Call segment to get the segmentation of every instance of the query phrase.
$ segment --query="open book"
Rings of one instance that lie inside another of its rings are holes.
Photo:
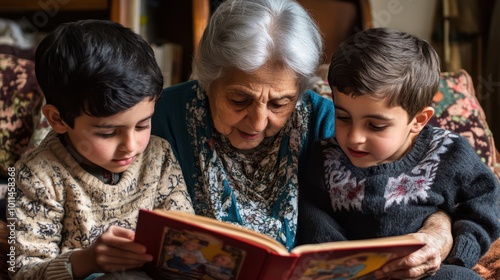
[[[410,235],[363,240],[334,242],[299,246],[289,252],[280,243],[265,235],[238,226],[208,218],[180,212],[156,210],[152,211],[140,209],[138,218],[135,241],[145,245],[148,253],[154,255],[154,260],[145,266],[146,272],[154,279],[218,279],[222,280],[243,279],[316,279],[381,279],[379,268],[390,260],[408,255],[425,245]]]

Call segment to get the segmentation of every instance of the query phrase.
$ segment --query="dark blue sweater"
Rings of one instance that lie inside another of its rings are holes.
[[[454,244],[448,259],[461,262],[470,269],[488,249],[491,243],[500,236],[499,211],[499,181],[491,171],[480,159],[465,138],[442,129],[426,126],[417,138],[413,147],[401,160],[366,168],[358,168],[352,164],[333,138],[317,141],[312,154],[314,165],[310,166],[307,179],[301,185],[298,233],[299,243],[318,243],[332,241],[362,239],[399,235],[417,232],[429,216],[440,209],[452,217]]]

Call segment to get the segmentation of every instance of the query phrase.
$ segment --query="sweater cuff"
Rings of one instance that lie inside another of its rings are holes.
[[[47,279],[52,279],[71,280],[73,279],[72,274],[68,269],[67,263],[69,262],[69,258],[71,254],[74,251],[70,251],[59,255],[55,258],[52,260],[50,265],[47,269],[46,274]]]
[[[455,238],[454,244],[452,250],[446,260],[446,262],[451,264],[460,265],[470,269],[478,262],[481,254],[481,250],[478,243],[462,235]]]

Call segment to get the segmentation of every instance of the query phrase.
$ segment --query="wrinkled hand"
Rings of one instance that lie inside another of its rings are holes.
[[[431,275],[437,271],[444,260],[449,253],[453,244],[453,240],[451,232],[451,225],[450,218],[442,212],[437,212],[428,218],[418,233],[411,234],[418,239],[427,244],[417,251],[403,258],[397,259],[387,264],[383,267],[383,271],[386,276],[397,279],[419,279]]]
[[[134,232],[127,229],[115,226],[110,226],[107,231],[97,238],[91,246],[85,249],[73,253],[70,258],[72,263],[74,278],[83,277],[96,272],[104,272],[123,271],[138,268],[142,266],[147,262],[152,261],[152,256],[146,253],[146,247],[134,241]]]

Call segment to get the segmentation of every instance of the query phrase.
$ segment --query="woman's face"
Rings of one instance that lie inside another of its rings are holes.
[[[270,137],[276,135],[284,125],[294,109],[299,96],[299,90],[298,81],[294,73],[278,64],[267,64],[250,74],[237,70],[230,71],[225,75],[213,82],[207,90],[213,120],[216,130],[228,138],[232,146],[238,149],[252,149],[259,145],[265,137]]]

